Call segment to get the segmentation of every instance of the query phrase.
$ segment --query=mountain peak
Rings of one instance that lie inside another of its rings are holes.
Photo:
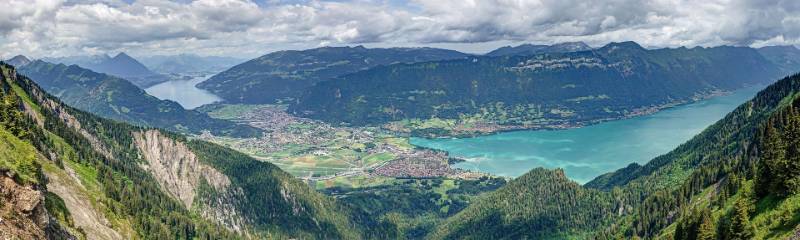
[[[5,61],[7,63],[13,66],[18,67],[24,66],[32,62],[31,61],[31,60],[25,56],[23,55],[19,55],[12,57],[12,58]]]
[[[94,67],[96,71],[118,76],[125,78],[128,77],[133,77],[150,76],[156,74],[151,71],[139,61],[123,52],[121,52],[112,58],[102,62]]]
[[[115,59],[127,59],[134,60],[134,61],[136,60],[132,57],[123,52],[119,52],[115,57],[112,58]]]
[[[626,41],[622,42],[614,42],[610,43],[603,47],[604,48],[620,48],[631,49],[642,50],[646,50],[646,49],[637,43],[633,41]]]
[[[556,48],[564,50],[575,51],[582,51],[591,50],[592,48],[587,44],[583,42],[579,41],[577,42],[568,42],[560,43],[550,46],[552,48]]]
[[[551,45],[544,45],[527,43],[519,45],[514,47],[510,46],[501,47],[486,54],[488,56],[501,56],[524,55],[530,55],[546,53],[560,53],[582,51],[591,50],[592,48],[586,44],[582,42],[564,42]]]

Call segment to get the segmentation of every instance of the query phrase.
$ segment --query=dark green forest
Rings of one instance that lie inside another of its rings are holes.
[[[197,85],[201,88],[208,90],[218,95],[230,103],[273,103],[297,98],[309,87],[318,82],[325,81],[334,77],[367,69],[372,67],[397,63],[419,62],[462,58],[469,55],[451,50],[431,48],[366,48],[362,46],[355,47],[325,47],[299,51],[281,51],[270,53],[235,66],[214,76],[208,80]]]

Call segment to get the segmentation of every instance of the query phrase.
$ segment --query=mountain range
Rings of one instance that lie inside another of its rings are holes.
[[[96,72],[103,73],[123,78],[142,88],[146,88],[153,85],[170,80],[168,76],[153,72],[137,60],[123,52],[121,52],[113,57],[106,55],[78,56],[55,58],[43,58],[42,60],[47,62],[60,63],[67,65],[77,65]]]
[[[295,98],[307,88],[318,82],[337,76],[355,72],[376,66],[397,63],[429,61],[462,58],[468,55],[452,50],[429,48],[366,48],[362,46],[355,47],[327,47],[298,51],[280,51],[268,54],[245,62],[220,73],[197,85],[199,88],[208,90],[231,103],[272,103],[283,100]]]
[[[585,43],[581,42],[567,42],[565,43],[561,43],[549,45],[524,44],[512,47],[513,46],[507,46],[496,49],[485,54],[487,56],[499,56],[530,55],[540,54],[547,53],[559,53],[570,52],[587,51],[593,49]]]
[[[406,179],[405,183],[330,196],[320,193],[270,163],[264,162],[227,148],[173,132],[106,119],[67,105],[79,105],[81,100],[65,91],[81,93],[93,101],[109,99],[101,108],[124,112],[114,97],[142,91],[125,80],[73,66],[35,61],[18,67],[0,63],[0,201],[0,226],[0,237],[75,239],[94,237],[114,239],[234,239],[243,238],[291,239],[678,239],[787,239],[800,233],[800,94],[800,74],[773,80],[797,68],[793,49],[735,47],[647,49],[628,41],[586,51],[541,53],[532,55],[474,56],[435,61],[381,65],[315,83],[291,107],[296,114],[352,124],[372,124],[412,117],[450,117],[480,109],[482,118],[512,124],[532,118],[552,117],[577,120],[613,118],[630,109],[689,101],[747,85],[770,85],[685,144],[642,165],[633,164],[580,185],[567,178],[562,170],[535,169],[504,184],[477,185],[440,192],[415,190],[456,181]],[[486,192],[463,200],[462,191]],[[538,108],[507,107],[541,104]],[[140,93],[129,99],[147,99]]]
[[[420,49],[345,47],[329,47],[297,51],[282,51],[268,54],[233,67],[197,85],[220,96],[228,103],[266,103],[281,102],[290,105],[290,112],[297,116],[318,119],[331,123],[357,126],[381,124],[410,120],[446,119],[458,122],[498,125],[492,129],[547,128],[571,127],[644,114],[663,108],[735,90],[744,86],[768,84],[767,80],[800,70],[800,50],[791,46],[778,46],[755,49],[746,47],[680,48],[646,49],[633,42],[614,43],[593,49],[581,41],[549,45],[526,44],[499,48],[484,55],[471,55],[448,50],[424,48]],[[432,136],[460,134],[447,129],[416,129],[412,126],[411,133]]]
[[[181,74],[201,72],[210,72],[217,73],[225,70],[237,64],[244,62],[245,60],[229,57],[205,56],[200,56],[192,54],[181,54],[177,55],[160,55],[144,57],[140,57],[139,60],[146,66],[156,72],[167,74]]]
[[[74,65],[54,64],[38,60],[18,68],[20,72],[33,79],[46,91],[52,93],[62,101],[70,106],[99,115],[103,117],[138,125],[156,127],[178,132],[199,134],[203,131],[209,131],[216,135],[245,136],[259,136],[260,130],[244,125],[240,125],[224,120],[213,119],[202,113],[185,109],[175,102],[167,100],[161,100],[148,94],[143,90],[124,79],[110,75],[99,73]]]
[[[380,124],[407,119],[451,119],[523,126],[527,128],[570,126],[579,126],[609,119],[617,119],[644,113],[667,106],[693,101],[701,98],[751,85],[769,84],[771,80],[788,73],[788,68],[800,69],[800,65],[780,65],[765,57],[755,49],[744,47],[682,48],[646,49],[633,42],[622,42],[587,51],[504,56],[499,57],[477,56],[462,59],[382,66],[321,82],[310,88],[290,106],[290,111],[297,115],[346,125],[363,125]]]
[[[320,194],[272,165],[219,146],[165,132],[102,119],[62,104],[26,77],[16,74],[12,65],[3,65],[0,151],[16,156],[0,155],[5,200],[15,204],[5,205],[3,231],[33,237],[101,234],[120,237],[167,238],[174,236],[181,238],[235,238],[241,234],[264,237],[341,238],[394,238],[404,236],[391,222],[381,222],[350,205],[341,205],[331,198]],[[561,170],[536,169],[485,195],[432,229],[425,237],[431,239],[533,238],[539,239],[588,238],[603,239],[650,238],[698,239],[700,235],[723,239],[784,238],[795,233],[798,197],[792,180],[800,176],[794,151],[800,139],[800,97],[800,75],[793,75],[777,82],[680,147],[643,165],[636,164],[602,176],[582,186],[566,178]],[[96,221],[112,221],[104,227],[88,225]],[[101,201],[103,205],[90,205],[87,201]],[[77,217],[74,213],[89,214],[89,218]],[[25,193],[27,198],[15,198]]]

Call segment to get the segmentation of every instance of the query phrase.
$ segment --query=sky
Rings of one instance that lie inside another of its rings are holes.
[[[501,46],[525,43],[548,44],[571,41],[583,41],[594,47],[617,41],[635,41],[648,48],[732,45],[741,46],[800,45],[800,1],[796,0],[381,0],[374,1],[364,0],[314,1],[298,0],[194,0],[0,0],[0,58],[21,54],[36,58],[126,52],[135,56],[164,55],[187,53],[248,58],[279,50],[312,48],[324,46],[411,47],[423,46],[449,48],[471,53],[483,53]]]

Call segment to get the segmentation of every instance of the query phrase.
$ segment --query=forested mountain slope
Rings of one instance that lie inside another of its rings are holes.
[[[548,170],[537,168],[513,180],[509,184],[483,196],[464,210],[437,227],[428,237],[432,239],[535,239],[549,238],[560,239],[571,237],[587,238],[591,234],[591,230],[606,226],[615,215],[617,208],[610,193],[584,188],[567,178],[562,170]]]
[[[341,205],[334,200],[317,192],[270,163],[258,161],[238,152],[213,144],[154,129],[143,128],[98,117],[62,104],[59,100],[45,92],[27,77],[17,74],[13,67],[3,64],[1,85],[3,102],[0,136],[5,137],[5,131],[33,146],[13,153],[10,163],[8,159],[0,159],[0,170],[14,172],[3,176],[15,176],[17,184],[35,183],[48,204],[48,212],[70,233],[79,237],[84,234],[102,234],[111,238],[174,239],[298,238],[305,239],[329,239],[390,238],[396,234],[358,212]],[[18,198],[15,193],[4,191],[5,195]]]
[[[794,46],[768,46],[766,47],[758,48],[759,53],[769,60],[776,64],[786,72],[791,73],[800,72],[800,50]]]
[[[641,166],[635,164],[598,178],[582,187],[560,176],[557,171],[535,170],[511,182],[497,191],[478,201],[440,226],[430,237],[437,239],[478,239],[486,237],[507,238],[566,237],[611,239],[639,237],[667,239],[719,239],[784,238],[796,232],[795,226],[800,222],[799,198],[796,182],[800,177],[800,149],[800,106],[800,75],[793,75],[777,82],[680,147]],[[529,229],[525,233],[516,229]]]
[[[225,120],[213,119],[202,113],[191,110],[186,110],[176,102],[165,100],[161,100],[148,94],[143,90],[123,79],[82,68],[76,65],[53,64],[38,60],[19,68],[20,72],[28,76],[49,92],[71,106],[105,117],[138,125],[156,127],[180,132],[199,133],[205,129],[216,135],[251,136],[257,136],[260,132],[256,129],[246,125],[241,125]]]
[[[367,48],[359,46],[356,47],[327,47],[298,51],[281,51],[267,54],[235,66],[208,79],[197,86],[212,92],[231,103],[272,103],[279,100],[296,98],[307,88],[318,82],[324,81],[334,77],[381,65],[463,58],[466,54],[451,50],[428,48]]]
[[[648,50],[632,42],[610,44],[592,51],[504,57],[470,57],[466,59],[382,66],[319,83],[313,87],[290,108],[294,114],[330,122],[356,125],[375,124],[406,119],[476,119],[492,123],[538,126],[572,125],[645,113],[662,106],[690,101],[722,91],[734,90],[747,85],[766,84],[783,73],[777,66],[764,58],[755,49],[740,47],[688,48]]]

